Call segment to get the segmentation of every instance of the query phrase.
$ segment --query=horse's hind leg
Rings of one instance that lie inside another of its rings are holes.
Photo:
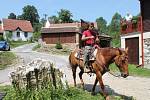
[[[73,77],[74,81],[74,85],[76,88],[76,72],[77,66],[72,66]]]
[[[98,81],[96,77],[95,82],[92,89],[92,93],[90,94],[95,95],[95,88],[97,84]]]
[[[82,87],[84,88],[84,82],[82,78],[83,73],[82,69],[79,73],[79,77],[81,82]]]

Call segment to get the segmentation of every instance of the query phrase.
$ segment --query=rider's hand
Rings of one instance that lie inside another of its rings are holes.
[[[95,37],[93,36],[89,37],[92,39]]]

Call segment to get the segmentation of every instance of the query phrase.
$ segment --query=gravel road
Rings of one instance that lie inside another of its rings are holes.
[[[111,94],[122,96],[123,96],[127,99],[130,100],[131,96],[132,96],[137,100],[150,100],[150,78],[143,78],[130,76],[126,78],[121,78],[115,77],[111,75],[108,73],[106,73],[103,77],[104,83],[107,91]],[[71,71],[68,66],[69,66],[68,61],[68,56],[63,56],[53,55],[32,51],[32,49],[35,44],[28,44],[21,46],[14,49],[11,51],[13,52],[21,58],[25,60],[24,61],[25,64],[36,58],[40,58],[48,60],[52,62],[56,65],[56,67],[62,70],[65,75],[64,79],[68,81],[69,84],[73,84],[72,72]],[[85,88],[89,91],[90,91],[93,85],[95,79],[95,75],[94,75],[90,77],[89,75],[85,74],[84,73],[83,78],[85,82]],[[8,68],[4,70],[1,70],[0,72],[0,76],[4,76],[2,77],[0,77],[0,83],[6,84],[10,84],[8,76],[8,74],[12,69],[13,68]],[[79,69],[77,69],[77,83],[81,83],[80,82],[78,75]],[[99,92],[99,86],[96,87],[96,92]]]

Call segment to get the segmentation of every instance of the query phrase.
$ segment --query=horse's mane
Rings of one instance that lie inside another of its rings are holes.
[[[98,53],[99,51],[102,55],[115,54],[117,52],[120,56],[122,53],[122,51],[125,51],[121,48],[115,47],[106,47],[104,48],[98,48]]]

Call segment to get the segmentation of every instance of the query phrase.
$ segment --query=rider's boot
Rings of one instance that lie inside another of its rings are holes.
[[[91,72],[90,66],[87,62],[83,65],[85,65],[84,68],[84,72],[87,73]]]

